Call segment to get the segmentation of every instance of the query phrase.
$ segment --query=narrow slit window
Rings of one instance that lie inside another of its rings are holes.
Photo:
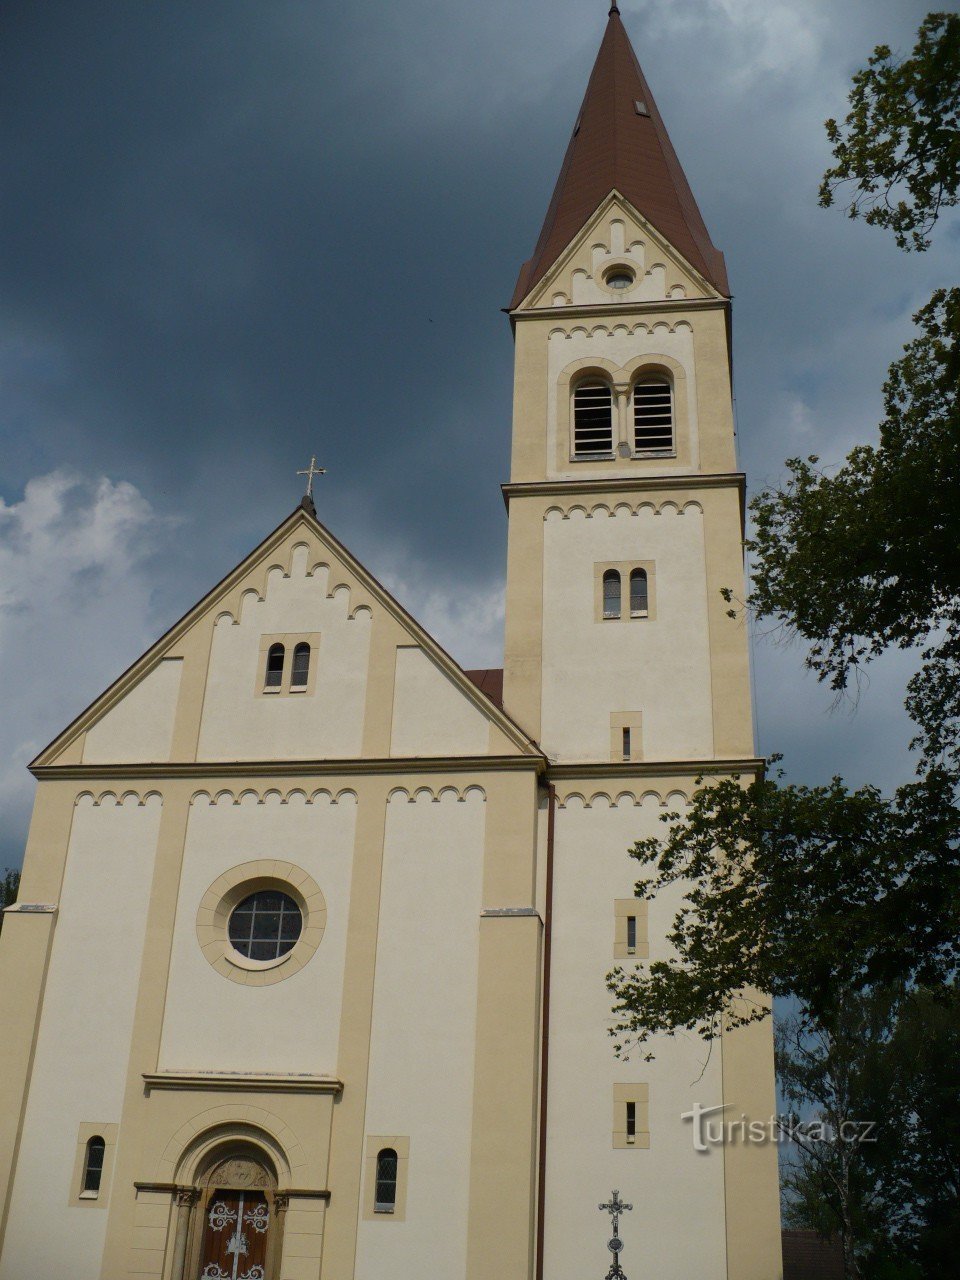
[[[278,643],[270,646],[267,656],[265,683],[265,688],[279,688],[282,683],[285,654],[285,648],[283,644]]]
[[[574,425],[574,453],[576,457],[584,457],[613,454],[613,426],[612,393],[609,384],[597,381],[580,383],[575,390],[573,399]]]
[[[642,569],[633,569],[630,575],[630,614],[632,618],[644,617],[648,615],[648,580],[646,571]]]
[[[631,753],[631,731],[629,727],[622,728],[622,754],[624,760],[629,760]]]
[[[396,1204],[398,1169],[398,1156],[395,1149],[385,1148],[378,1153],[376,1162],[375,1213],[394,1213]]]
[[[628,1142],[635,1142],[636,1136],[636,1103],[629,1100],[626,1104],[626,1137]]]
[[[310,645],[306,643],[300,643],[294,648],[292,669],[291,684],[291,689],[303,689],[307,687],[309,675],[310,657]]]
[[[664,380],[651,380],[638,383],[634,389],[634,449],[636,454],[649,454],[674,451],[674,418],[672,385]]]
[[[615,570],[606,570],[603,576],[603,619],[619,619],[621,615],[621,580],[620,573]]]
[[[627,949],[632,953],[636,952],[637,938],[637,920],[636,916],[632,915],[627,917]]]
[[[102,1137],[94,1136],[89,1139],[86,1145],[82,1186],[82,1194],[89,1198],[95,1198],[99,1195],[103,1171],[105,1152],[105,1141]]]

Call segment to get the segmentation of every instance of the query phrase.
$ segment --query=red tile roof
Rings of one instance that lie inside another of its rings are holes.
[[[467,677],[499,708],[503,710],[503,669],[478,669],[464,671]]]
[[[511,307],[516,307],[546,273],[609,194],[616,189],[724,296],[730,295],[722,252],[714,247],[614,3],[563,165],[533,256],[521,269]]]

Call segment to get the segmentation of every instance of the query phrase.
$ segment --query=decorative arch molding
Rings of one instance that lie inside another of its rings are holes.
[[[336,567],[336,581],[330,563],[322,558],[323,549],[318,542],[310,542],[301,538],[278,550],[271,561],[255,568],[242,584],[238,584],[225,598],[213,621],[215,626],[222,624],[239,625],[245,609],[265,603],[272,580],[296,577],[315,580],[318,588],[327,600],[344,600],[348,621],[361,617],[373,617],[373,602],[359,585],[344,579],[342,568]]]
[[[296,786],[285,791],[273,786],[263,790],[249,786],[238,790],[228,787],[213,791],[199,789],[191,795],[190,804],[206,802],[209,806],[250,804],[254,805],[275,804],[281,805],[296,804],[325,806],[342,803],[357,804],[357,793],[348,787],[335,792],[323,787],[310,791]]]
[[[224,1104],[201,1111],[183,1125],[170,1137],[156,1165],[155,1180],[159,1183],[195,1184],[217,1152],[232,1146],[243,1146],[260,1151],[273,1168],[280,1190],[301,1179],[308,1160],[300,1141],[286,1123],[272,1112],[239,1102],[235,1104]]]
[[[648,802],[653,802],[660,808],[670,808],[687,805],[691,797],[685,792],[675,787],[666,789],[646,788],[642,790],[624,789],[615,792],[601,791],[590,793],[579,790],[573,790],[557,796],[558,809],[626,808],[641,807]]]
[[[146,807],[154,805],[161,806],[163,802],[162,792],[155,790],[142,792],[132,789],[120,792],[107,789],[99,793],[86,790],[77,794],[74,803],[75,807],[129,807]]]
[[[584,324],[577,324],[570,326],[558,325],[551,329],[548,336],[550,340],[571,339],[575,336],[592,337],[612,337],[620,335],[638,336],[642,334],[650,335],[657,333],[676,334],[686,332],[692,334],[693,328],[689,321],[679,320],[672,323],[663,319],[650,324],[641,322],[631,325],[625,321],[620,321],[613,325],[598,324],[588,329]]]
[[[411,790],[404,786],[398,786],[390,791],[387,798],[388,804],[405,802],[413,804],[422,802],[427,803],[484,803],[487,797],[484,789],[478,785],[470,785],[461,789],[449,784],[435,790],[427,785]]]
[[[544,521],[568,519],[575,515],[585,519],[631,517],[646,515],[657,517],[664,515],[684,516],[688,513],[703,515],[703,506],[696,500],[675,501],[671,499],[665,499],[658,503],[648,500],[635,503],[620,501],[613,506],[608,503],[597,503],[588,508],[583,503],[574,503],[567,506],[553,504],[546,509],[543,517]]]

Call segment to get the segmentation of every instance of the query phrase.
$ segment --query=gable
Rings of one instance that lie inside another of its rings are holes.
[[[618,192],[612,192],[521,304],[519,309],[623,303],[712,298],[722,295],[646,220]],[[603,275],[614,264],[628,265],[636,275],[635,287],[614,292],[604,286]]]
[[[533,743],[321,524],[302,506],[32,762],[38,768],[52,765],[363,759],[415,756],[539,754]],[[267,676],[271,650],[279,657],[279,679]],[[302,677],[293,670],[296,650],[307,654]]]

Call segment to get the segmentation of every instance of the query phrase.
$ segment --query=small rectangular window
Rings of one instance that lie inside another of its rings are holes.
[[[629,727],[622,728],[622,754],[624,760],[629,760],[631,755],[631,731]]]
[[[626,1104],[626,1139],[628,1143],[635,1143],[637,1130],[636,1125],[636,1103],[629,1100]]]
[[[627,949],[630,954],[636,953],[637,939],[637,917],[632,915],[627,917]]]

